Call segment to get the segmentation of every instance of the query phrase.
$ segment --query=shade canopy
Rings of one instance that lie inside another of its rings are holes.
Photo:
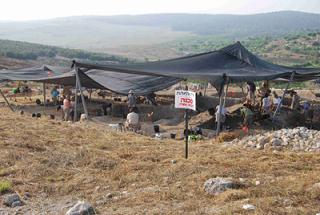
[[[289,79],[292,73],[295,72],[294,80],[300,81],[314,79],[318,78],[320,74],[320,68],[309,68],[287,67],[270,63],[261,59],[250,52],[238,42],[219,50],[190,56],[167,60],[143,63],[131,64],[110,64],[76,61],[73,62],[74,66],[78,69],[81,85],[86,88],[107,89],[120,94],[127,94],[130,89],[134,90],[137,95],[144,95],[167,88],[177,83],[182,80],[202,80],[207,81],[217,87],[228,80],[232,83],[250,81],[273,80],[277,79],[284,80]],[[75,72],[69,68],[45,66],[35,67],[17,70],[0,70],[0,80],[11,80],[34,81],[45,82],[55,84],[75,86]]]
[[[186,79],[205,80],[215,84],[223,81],[224,75],[229,78],[230,82],[236,83],[237,82],[251,81],[272,80],[279,78],[289,78],[292,72],[295,72],[297,78],[307,76],[314,79],[320,72],[320,68],[306,68],[288,67],[270,63],[261,59],[250,52],[239,42],[236,43],[216,51],[179,58],[161,61],[151,62],[136,64],[109,64],[91,63],[75,61],[75,65],[80,68],[91,69],[96,69],[112,71],[120,73],[134,74],[139,75],[149,75],[167,77],[174,77],[182,79]]]

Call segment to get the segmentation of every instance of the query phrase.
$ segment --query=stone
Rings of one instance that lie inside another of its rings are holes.
[[[94,209],[93,208],[89,203],[82,201],[78,201],[74,206],[67,211],[66,215],[92,215],[96,214]]]
[[[239,181],[243,183],[244,181],[245,183],[245,179],[243,178],[239,178]]]
[[[259,138],[258,139],[258,143],[261,145],[263,145],[267,143],[268,142],[268,138],[263,136]]]
[[[282,140],[277,138],[273,138],[272,141],[271,140],[273,146],[281,146],[282,142]]]
[[[261,184],[261,182],[260,181],[256,181],[255,184],[257,186]]]
[[[243,209],[248,210],[255,210],[255,206],[251,204],[244,204],[243,207]]]
[[[17,202],[21,202],[21,200],[18,194],[14,193],[15,194],[10,194],[6,196],[5,197],[3,203],[5,205],[9,207],[12,207],[13,203]]]
[[[22,202],[20,201],[16,201],[12,203],[11,206],[11,207],[15,207],[22,206]]]
[[[113,194],[111,193],[109,193],[105,196],[110,199],[111,198],[113,197]]]
[[[262,150],[264,149],[264,144],[260,144],[260,142],[256,147],[257,149]]]
[[[81,114],[80,118],[80,122],[88,121],[87,120],[87,116],[85,114]]]
[[[177,160],[171,160],[172,165],[173,164],[176,164],[177,162]]]
[[[224,178],[219,177],[215,178],[211,178],[207,180],[204,184],[204,188],[205,192],[211,195],[216,195],[225,191],[228,189],[238,189],[240,186],[240,184],[233,181],[229,178]]]

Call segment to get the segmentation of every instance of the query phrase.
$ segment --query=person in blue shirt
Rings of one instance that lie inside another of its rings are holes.
[[[60,95],[59,90],[58,92],[56,85],[51,91],[51,95],[54,105],[57,105],[58,101],[59,93]]]

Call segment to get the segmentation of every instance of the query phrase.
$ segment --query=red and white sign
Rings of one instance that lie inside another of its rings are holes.
[[[182,90],[176,90],[175,93],[175,108],[180,108],[187,109],[196,110],[196,96],[195,92],[188,91]]]

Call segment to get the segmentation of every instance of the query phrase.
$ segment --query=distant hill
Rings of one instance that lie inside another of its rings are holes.
[[[95,61],[104,61],[121,62],[123,63],[128,62],[128,58],[102,53],[98,53],[90,52],[82,50],[74,49],[69,49],[32,43],[15,41],[7,40],[0,40],[0,55],[1,59],[0,62],[0,66],[6,67],[7,66],[11,67],[15,63],[19,65],[27,65],[20,62],[30,61],[29,65],[30,64],[34,64],[36,61],[41,62],[53,64],[53,65],[70,64],[72,59],[77,59]]]
[[[175,31],[185,31],[195,33],[193,34],[205,35],[226,36],[232,38],[239,38],[257,36],[267,36],[282,35],[290,33],[294,33],[304,31],[309,31],[320,30],[320,14],[314,14],[302,12],[290,11],[284,11],[280,12],[276,12],[250,15],[218,15],[196,14],[167,14],[149,15],[127,16],[99,17],[95,19],[108,23],[122,25],[137,25],[157,27],[161,26],[170,28]]]
[[[44,44],[70,48],[76,48],[109,53],[118,49],[124,50],[128,47],[135,47],[147,45],[161,44],[176,40],[198,36],[221,38],[232,40],[242,40],[249,37],[254,37],[267,36],[276,37],[295,33],[320,31],[320,14],[314,14],[301,12],[287,11],[250,15],[216,15],[194,14],[167,14],[124,16],[91,16],[71,17],[48,20],[21,22],[4,22],[0,23],[0,38]]]

